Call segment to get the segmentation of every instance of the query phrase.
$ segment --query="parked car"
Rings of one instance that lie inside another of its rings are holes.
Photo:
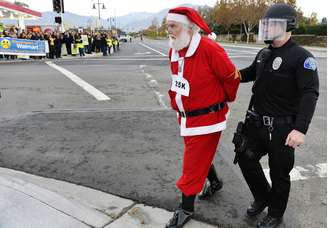
[[[123,35],[119,37],[119,41],[122,42],[128,42],[130,40],[131,36],[127,35]]]

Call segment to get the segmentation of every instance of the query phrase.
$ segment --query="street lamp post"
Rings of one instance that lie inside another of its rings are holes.
[[[60,0],[61,8],[60,16],[62,20],[61,23],[61,32],[65,32],[64,24],[63,15],[64,5],[63,4],[63,0],[61,2]]]
[[[97,2],[95,3],[93,3],[93,9],[97,9],[98,7],[98,13],[99,27],[100,27],[101,18],[100,14],[100,10],[102,9],[106,9],[105,6],[105,4],[101,2],[99,1],[101,0],[97,0]],[[102,5],[102,8],[99,7]],[[97,8],[96,6],[97,4]]]

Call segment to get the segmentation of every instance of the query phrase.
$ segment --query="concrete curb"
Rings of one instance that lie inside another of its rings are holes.
[[[19,171],[4,168],[0,168],[0,211],[2,211],[0,218],[4,227],[9,228],[65,228],[69,227],[80,228],[148,228],[163,228],[172,215],[172,213],[160,208],[156,208],[136,203],[136,202],[89,188],[49,178],[40,177]],[[184,227],[189,228],[215,228],[215,226],[192,220]]]

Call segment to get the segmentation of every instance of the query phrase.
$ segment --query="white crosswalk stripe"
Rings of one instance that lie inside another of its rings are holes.
[[[295,166],[290,173],[291,182],[292,181],[296,181],[309,179],[318,178],[326,178],[327,176],[327,163],[318,163],[320,164],[312,165],[307,165],[304,167],[299,166]],[[264,169],[265,176],[267,177],[268,181],[272,182],[271,181],[269,171],[270,173],[270,169],[266,168],[268,169]]]

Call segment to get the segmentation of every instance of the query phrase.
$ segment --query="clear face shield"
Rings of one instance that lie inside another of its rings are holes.
[[[287,20],[285,19],[265,18],[260,20],[259,25],[259,29],[258,40],[261,41],[271,41],[275,40],[276,41],[283,40],[285,37],[287,26]]]

